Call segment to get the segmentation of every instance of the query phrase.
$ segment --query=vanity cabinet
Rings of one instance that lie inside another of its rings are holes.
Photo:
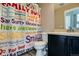
[[[74,56],[79,56],[79,37],[70,36],[68,39],[69,41],[69,55]]]
[[[72,36],[58,35],[48,34],[48,55],[51,56],[66,56],[75,55],[79,55],[79,37]]]

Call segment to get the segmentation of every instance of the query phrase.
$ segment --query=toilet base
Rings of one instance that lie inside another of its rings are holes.
[[[47,52],[46,51],[44,48],[43,53],[44,57],[45,56]]]
[[[44,53],[43,52],[40,48],[38,51],[37,49],[36,56],[43,56]]]

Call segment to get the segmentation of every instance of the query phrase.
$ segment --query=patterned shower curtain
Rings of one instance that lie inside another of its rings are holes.
[[[33,4],[19,3],[1,3],[0,6],[0,55],[3,56],[14,56],[21,55],[23,53],[27,52],[27,49],[29,49],[33,47],[34,43],[34,41],[39,40],[41,40],[41,33],[40,35],[41,30],[41,26],[40,13],[40,9],[38,5],[37,4]]]

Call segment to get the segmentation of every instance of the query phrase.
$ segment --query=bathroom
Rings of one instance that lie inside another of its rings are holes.
[[[79,30],[79,21],[78,23],[79,19],[79,13],[78,15],[79,11],[79,3],[54,3],[50,4],[39,4],[39,5],[41,8],[41,17],[42,31],[43,31],[42,34],[44,33],[44,35],[46,34],[45,38],[46,37],[47,37],[48,43],[48,56],[79,56],[79,42],[78,44],[79,40],[78,41],[79,37],[79,32],[78,34]]]
[[[38,4],[41,9],[41,23],[42,33],[41,31],[42,35],[42,39],[47,42],[45,49],[46,49],[46,55],[44,56],[79,56],[79,51],[78,53],[79,49],[79,43],[78,45],[79,39],[78,41],[79,37],[78,38],[79,34],[78,31],[79,33],[78,26],[79,26],[77,21],[79,20],[78,15],[79,4],[77,3],[38,3]]]
[[[1,45],[0,45],[1,49],[0,50],[0,55],[3,56],[79,56],[79,32],[78,34],[79,30],[79,3],[38,3],[34,4],[30,3],[24,4],[26,3],[19,5],[21,4],[17,4],[13,3],[13,7],[12,8],[10,3],[4,4],[6,3],[2,3],[7,6],[3,6],[0,4],[1,7],[0,8],[1,10],[0,11],[2,14],[0,14],[0,16],[4,17],[4,20],[2,19],[0,19],[0,31],[1,29],[0,34],[1,32],[0,37],[0,44],[3,44]],[[5,50],[9,50],[9,54],[8,51],[5,53],[3,53],[3,51],[5,52]],[[17,7],[18,5],[20,9],[21,7],[21,10],[17,9]],[[10,22],[4,21],[5,19],[9,21]],[[14,20],[16,20],[16,22],[11,22]],[[9,14],[5,11],[7,11],[11,14]],[[1,8],[2,6],[4,9],[4,10],[2,9]],[[28,6],[30,8],[28,11]],[[24,12],[27,11],[29,12],[26,13]],[[25,6],[26,7],[26,11],[25,8]],[[10,8],[10,10],[7,9]],[[1,26],[4,25],[4,27]],[[27,8],[26,6],[27,5]],[[21,11],[22,10],[24,11]],[[6,13],[3,13],[4,12]],[[19,22],[20,21],[22,22]]]

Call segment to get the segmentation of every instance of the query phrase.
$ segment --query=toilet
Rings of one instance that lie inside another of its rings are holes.
[[[44,50],[46,43],[45,41],[37,41],[34,43],[34,47],[36,50],[36,56],[43,56],[44,54]]]
[[[47,37],[48,36],[44,33],[42,33],[42,41],[35,41],[34,43],[34,47],[36,50],[36,56],[42,56],[46,55],[46,49],[45,51],[47,43],[48,42]]]

